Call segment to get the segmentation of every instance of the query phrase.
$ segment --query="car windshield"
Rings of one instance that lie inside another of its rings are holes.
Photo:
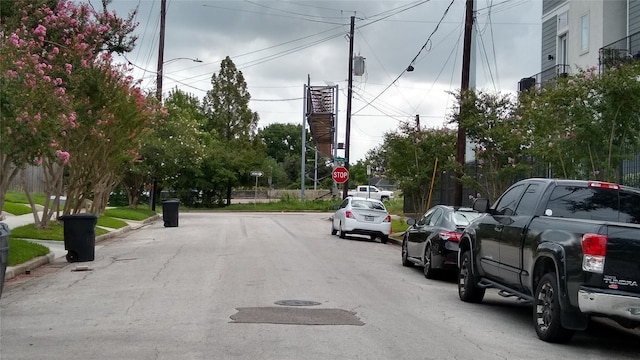
[[[383,204],[376,202],[364,200],[353,200],[351,205],[353,209],[354,208],[371,209],[378,210],[386,210]]]
[[[463,227],[469,225],[470,222],[481,215],[480,213],[474,212],[454,212],[452,217],[454,222],[457,227]]]

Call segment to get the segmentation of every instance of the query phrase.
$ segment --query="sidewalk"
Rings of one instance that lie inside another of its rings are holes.
[[[25,263],[14,266],[7,266],[5,274],[5,281],[30,271],[38,267],[52,262],[56,259],[67,255],[67,251],[65,250],[64,241],[26,239],[29,241],[40,244],[49,248],[49,254],[31,260]],[[104,235],[96,236],[96,244],[102,241],[112,238],[128,231],[138,229],[147,224],[155,221],[159,219],[161,215],[157,215],[142,221],[136,221],[125,219],[121,219],[129,224],[121,229],[106,229],[110,232]],[[34,217],[32,213],[21,215],[13,215],[6,213],[2,214],[6,217],[0,221],[8,225],[10,230],[22,226],[34,223]],[[42,217],[42,211],[38,215]]]

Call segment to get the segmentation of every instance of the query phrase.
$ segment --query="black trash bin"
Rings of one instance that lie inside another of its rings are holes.
[[[180,200],[176,199],[168,199],[162,201],[163,214],[164,226],[167,227],[178,227],[178,217]]]
[[[5,277],[6,268],[8,264],[8,254],[9,246],[8,241],[10,233],[9,226],[5,223],[0,223],[0,296],[1,298],[3,285]]]
[[[63,222],[64,234],[64,242],[65,248],[68,252],[66,256],[67,262],[78,262],[93,261],[95,257],[95,227],[97,223],[97,215],[84,213],[80,214],[64,215],[57,218]]]

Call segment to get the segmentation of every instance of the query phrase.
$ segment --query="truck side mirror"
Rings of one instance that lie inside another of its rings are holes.
[[[485,198],[477,198],[476,200],[475,198],[473,205],[473,209],[479,212],[483,213],[487,213],[489,210],[489,200]]]

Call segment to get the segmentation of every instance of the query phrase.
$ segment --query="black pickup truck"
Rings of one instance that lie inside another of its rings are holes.
[[[502,296],[514,298],[532,305],[534,327],[540,339],[550,342],[568,342],[576,330],[586,330],[590,316],[608,317],[628,329],[640,326],[640,190],[605,182],[549,179],[527,179],[514,184],[490,207],[487,199],[476,199],[473,208],[485,214],[474,221],[463,232],[459,245],[458,293],[461,300],[467,302],[481,302],[487,288],[496,288]]]

